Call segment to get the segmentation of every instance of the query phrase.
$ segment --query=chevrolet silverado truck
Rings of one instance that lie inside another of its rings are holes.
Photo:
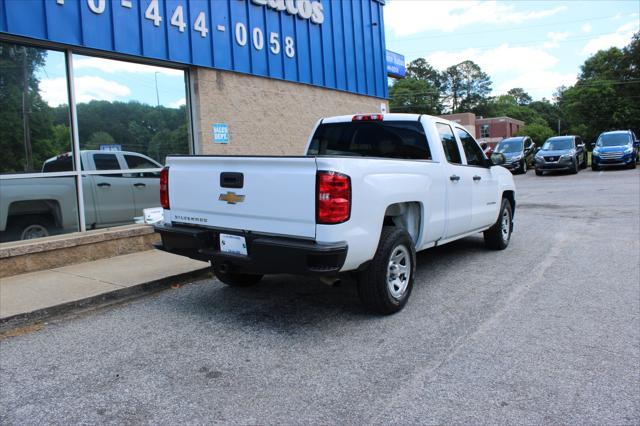
[[[83,171],[88,173],[82,179],[83,187],[85,219],[88,230],[132,223],[135,216],[142,216],[143,209],[159,206],[159,173],[162,166],[151,158],[135,152],[84,150],[79,153]],[[73,158],[70,152],[50,158],[42,166],[43,177],[12,179],[0,178],[0,241],[28,240],[78,230],[78,207],[75,177],[51,176],[45,173],[68,172],[73,170]],[[122,174],[98,174],[108,170],[122,170]]]
[[[512,174],[500,165],[506,160],[501,153],[488,159],[472,136],[460,125],[437,117],[409,114],[365,114],[321,119],[315,126],[303,156],[170,156],[161,174],[160,197],[164,212],[163,222],[155,226],[162,239],[157,248],[173,253],[211,262],[213,271],[220,281],[231,286],[246,286],[258,283],[264,274],[286,273],[323,276],[330,280],[345,272],[355,274],[360,299],[369,310],[383,314],[391,314],[403,308],[411,293],[415,275],[416,252],[481,232],[489,249],[506,249],[511,237],[516,199]]]

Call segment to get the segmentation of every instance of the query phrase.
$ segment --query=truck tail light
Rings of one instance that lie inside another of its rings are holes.
[[[169,196],[169,167],[164,167],[160,173],[160,198],[161,206],[165,209],[170,209]]]
[[[317,187],[316,222],[319,224],[335,224],[342,223],[348,220],[350,216],[351,204],[351,184],[349,176],[340,173],[328,171],[318,171],[317,176]]]
[[[383,115],[381,114],[358,114],[360,115],[355,115],[352,117],[352,121],[383,121]]]

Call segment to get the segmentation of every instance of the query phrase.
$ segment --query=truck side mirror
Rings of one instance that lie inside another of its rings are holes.
[[[496,166],[505,164],[506,160],[506,157],[501,153],[493,153],[490,158],[491,165],[495,165]]]

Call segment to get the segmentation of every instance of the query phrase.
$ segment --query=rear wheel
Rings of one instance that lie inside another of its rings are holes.
[[[510,202],[503,197],[500,211],[496,223],[490,228],[484,232],[484,236],[485,244],[488,248],[496,250],[504,250],[509,244],[513,227],[512,222],[512,208]]]
[[[27,240],[45,237],[52,235],[55,231],[55,226],[52,217],[48,215],[25,215],[21,216],[14,216],[9,218],[8,232],[12,240]]]
[[[588,156],[586,152],[585,152],[583,157],[583,161],[581,165],[582,170],[583,169],[586,169],[588,165]]]
[[[234,287],[248,287],[257,284],[263,277],[264,275],[240,273],[232,271],[229,266],[220,263],[216,261],[212,261],[212,268],[215,275],[220,281],[227,285]]]
[[[596,171],[600,170],[600,167],[596,164],[592,162],[592,163],[591,167],[592,171]]]
[[[400,311],[406,303],[412,290],[415,270],[415,250],[411,237],[404,229],[390,226],[385,226],[382,231],[378,247],[373,259],[367,269],[359,273],[357,278],[358,284],[358,292],[363,305],[370,311],[386,315]]]
[[[535,169],[535,173],[537,176],[541,176],[543,175],[543,171],[538,169]]]

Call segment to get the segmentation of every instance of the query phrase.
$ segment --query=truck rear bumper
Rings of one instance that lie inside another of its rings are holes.
[[[333,275],[340,271],[345,261],[348,249],[346,243],[320,244],[313,241],[291,238],[269,236],[261,234],[249,232],[230,231],[221,229],[201,228],[182,226],[156,225],[154,230],[162,236],[162,242],[155,245],[157,249],[199,260],[220,262],[239,272],[259,274],[271,274],[284,273],[304,275]],[[248,256],[220,252],[219,234],[221,233],[245,236]]]

